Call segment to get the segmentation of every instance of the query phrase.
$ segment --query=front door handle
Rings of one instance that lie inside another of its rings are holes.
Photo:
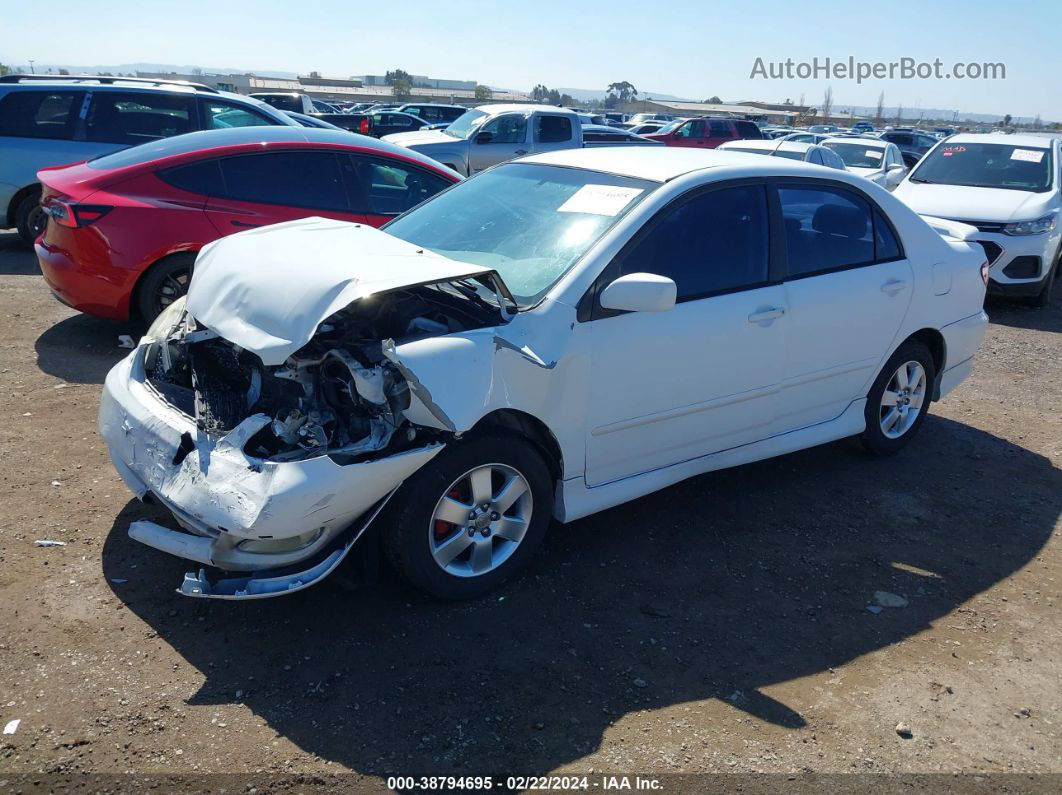
[[[262,224],[249,223],[237,220],[231,220],[230,224],[234,226],[241,227],[256,228],[262,226]]]
[[[891,279],[881,286],[881,291],[889,294],[894,295],[906,288],[907,284],[906,280]]]
[[[785,309],[781,307],[768,307],[756,311],[748,316],[748,322],[753,323],[768,323],[785,315]]]
[[[524,155],[528,153],[528,150],[515,150],[514,154],[517,155]]]

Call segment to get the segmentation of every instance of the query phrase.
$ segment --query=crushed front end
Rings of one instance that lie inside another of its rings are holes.
[[[161,315],[135,350],[108,374],[100,408],[99,425],[117,471],[136,496],[158,502],[171,512],[180,530],[141,520],[130,525],[132,538],[195,563],[247,575],[212,583],[203,572],[187,575],[180,592],[195,596],[246,598],[279,595],[311,585],[332,571],[400,483],[432,459],[455,435],[444,416],[432,424],[413,422],[406,416],[431,417],[431,402],[398,357],[395,345],[504,323],[508,315],[486,279],[479,282],[448,282],[413,285],[354,301],[314,324],[311,338],[278,363],[219,334],[196,319],[181,300]]]

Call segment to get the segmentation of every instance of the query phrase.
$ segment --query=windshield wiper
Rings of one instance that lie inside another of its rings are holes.
[[[920,183],[927,184],[941,184],[924,178],[918,178],[912,176],[908,178],[910,182]]]

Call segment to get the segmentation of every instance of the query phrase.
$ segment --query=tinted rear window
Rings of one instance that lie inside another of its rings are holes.
[[[0,100],[0,135],[20,137],[61,139],[70,137],[73,124],[80,109],[81,92],[69,91],[12,91]]]
[[[223,194],[223,182],[218,160],[208,160],[168,169],[158,172],[159,178],[171,185],[185,191],[205,196]]]

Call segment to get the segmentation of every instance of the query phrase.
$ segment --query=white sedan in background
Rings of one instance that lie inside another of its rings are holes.
[[[821,145],[830,149],[840,156],[849,171],[867,179],[891,191],[897,187],[907,173],[901,152],[895,144],[871,138],[855,137],[835,137],[823,141]]]
[[[930,225],[890,194],[856,176],[779,158],[680,148],[614,147],[557,151],[503,164],[439,194],[381,229],[318,218],[278,224],[226,237],[202,249],[187,296],[161,315],[133,352],[107,375],[99,426],[116,467],[132,491],[169,509],[181,530],[142,520],[130,525],[131,537],[203,567],[185,576],[182,594],[233,599],[289,594],[325,578],[369,527],[407,580],[439,598],[478,597],[525,566],[552,521],[570,522],[697,475],[856,435],[875,454],[896,453],[919,432],[930,406],[967,377],[986,325],[984,252],[962,239],[977,230],[940,219]],[[207,567],[243,573],[218,579]]]
[[[717,147],[718,150],[752,153],[785,158],[841,170],[846,170],[845,162],[829,148],[811,143],[776,140],[750,140],[728,141]]]

